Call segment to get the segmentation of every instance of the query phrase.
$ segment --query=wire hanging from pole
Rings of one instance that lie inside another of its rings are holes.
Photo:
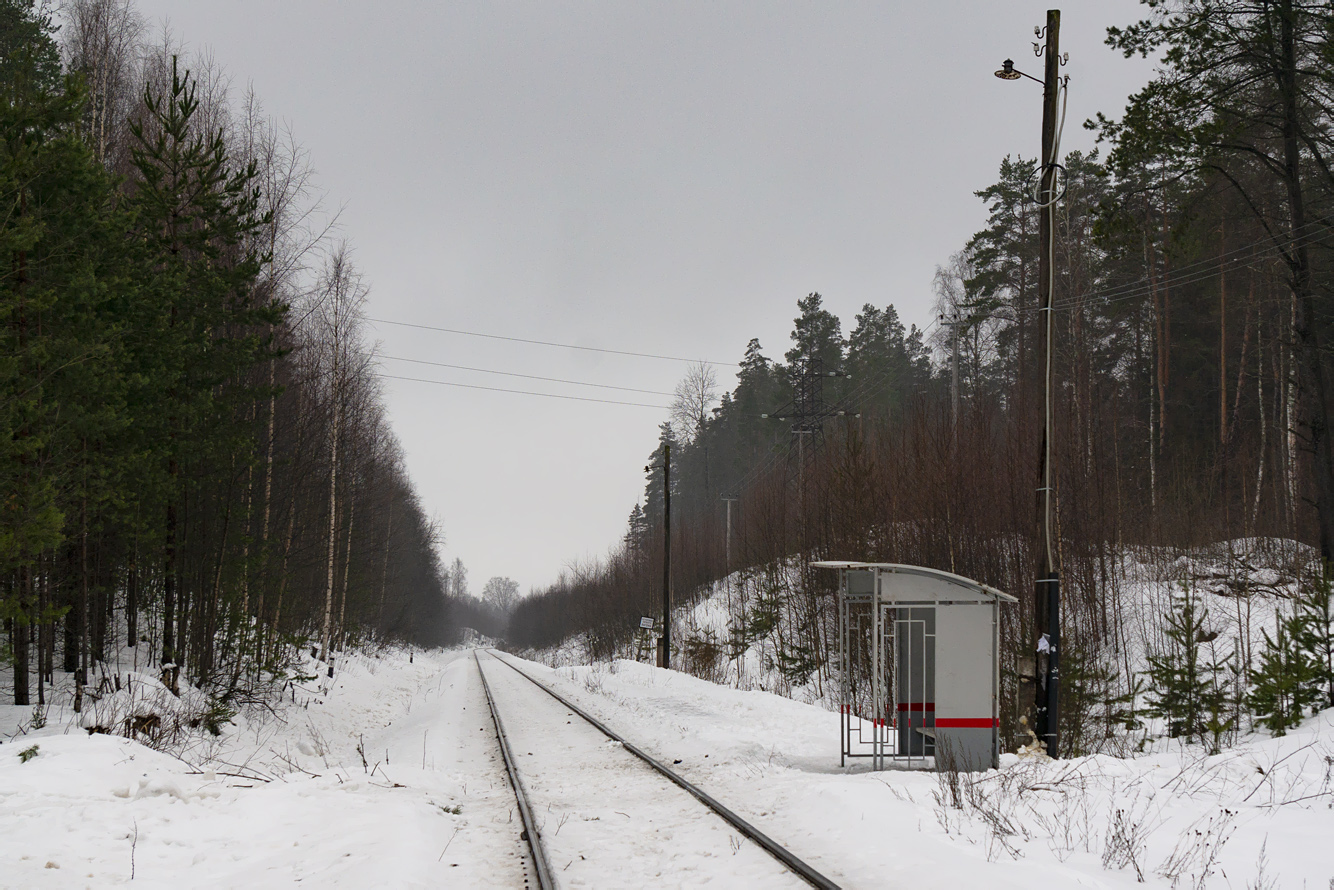
[[[1044,209],[1055,204],[1065,196],[1067,179],[1065,167],[1056,161],[1060,156],[1060,144],[1065,123],[1068,100],[1068,87],[1069,75],[1057,79],[1057,88],[1061,95],[1061,108],[1050,157],[1034,172],[1033,199],[1038,209]],[[1055,171],[1060,171],[1061,187],[1059,192],[1051,195],[1047,201],[1042,201],[1042,183],[1048,169],[1053,171],[1053,193],[1057,176]]]

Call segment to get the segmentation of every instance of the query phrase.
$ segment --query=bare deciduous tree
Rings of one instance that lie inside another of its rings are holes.
[[[126,146],[126,122],[138,91],[138,58],[144,23],[131,0],[70,0],[60,8],[67,25],[62,31],[62,48],[67,68],[83,73],[89,94],[85,120],[89,142],[101,163],[115,169]]]
[[[500,615],[507,615],[519,600],[519,583],[507,577],[497,576],[489,579],[483,589],[482,596],[483,603],[492,609]]]
[[[347,246],[341,245],[329,256],[320,284],[321,300],[316,322],[324,333],[323,346],[326,352],[322,359],[330,413],[328,439],[329,461],[327,580],[321,636],[321,656],[329,659],[335,582],[336,545],[338,534],[338,491],[340,428],[344,418],[345,402],[350,394],[359,367],[364,367],[366,361],[365,350],[361,348],[360,333],[362,311],[368,292],[359,274],[352,265]]]
[[[464,600],[470,596],[467,578],[467,570],[461,559],[456,557],[451,564],[448,571],[448,588],[450,596],[457,600]]]

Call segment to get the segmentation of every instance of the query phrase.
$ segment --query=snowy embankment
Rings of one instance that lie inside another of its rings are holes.
[[[969,775],[839,768],[838,714],[765,692],[737,690],[629,661],[535,670],[626,734],[709,791],[846,887],[975,886],[1002,887],[1063,886],[1115,887],[1139,885],[1198,887],[1332,887],[1334,879],[1334,711],[1325,711],[1282,739],[1253,735],[1216,757],[1175,741],[1153,754],[1123,760],[1103,755],[1058,762],[1003,756],[1001,770]]]
[[[32,709],[0,708],[0,719],[7,723],[0,755],[0,888],[114,886],[131,881],[143,887],[286,887],[314,879],[323,887],[521,886],[523,873],[517,834],[509,822],[512,796],[496,754],[484,700],[475,681],[473,659],[461,651],[424,653],[389,650],[378,655],[347,655],[328,693],[313,684],[276,712],[257,711],[223,726],[221,737],[199,730],[166,753],[119,736],[85,733],[67,709],[52,709],[46,727],[10,735]]]
[[[735,574],[673,616],[674,640],[702,641],[715,655],[703,664],[683,647],[677,662],[729,689],[628,661],[588,665],[585,641],[576,636],[553,649],[531,654],[593,700],[593,708],[627,733],[646,726],[645,745],[760,822],[811,861],[841,863],[833,872],[851,886],[872,886],[895,875],[947,887],[972,877],[1006,886],[1032,883],[1034,867],[1053,879],[1097,887],[1136,883],[1199,887],[1334,887],[1334,780],[1334,710],[1311,717],[1282,739],[1254,729],[1247,714],[1236,712],[1239,730],[1218,756],[1167,735],[1161,722],[1140,717],[1140,727],[1086,742],[1102,754],[1055,763],[1004,757],[1001,771],[969,776],[839,770],[838,690],[825,677],[794,684],[775,668],[777,634],[752,639],[732,658],[726,649],[765,585],[796,586],[799,569],[792,565],[772,574]],[[1163,652],[1165,617],[1188,589],[1207,612],[1202,648],[1211,662],[1258,665],[1264,631],[1291,612],[1297,577],[1311,557],[1310,549],[1276,539],[1246,539],[1188,553],[1148,550],[1127,551],[1115,564],[1107,605],[1115,626],[1099,657],[1122,692],[1133,677],[1144,677],[1150,652]]]

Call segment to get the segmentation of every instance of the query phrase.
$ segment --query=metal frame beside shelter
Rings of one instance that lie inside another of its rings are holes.
[[[919,566],[845,561],[820,561],[811,566],[838,571],[841,762],[869,757],[873,768],[948,766],[965,770],[982,770],[999,766],[999,610],[1002,603],[1018,603],[1015,597],[970,579],[944,571]]]

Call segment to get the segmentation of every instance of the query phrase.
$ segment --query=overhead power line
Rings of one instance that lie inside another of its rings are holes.
[[[424,383],[477,390],[534,396],[540,397],[615,405],[650,408],[661,410],[667,410],[670,406],[651,404],[627,402],[594,398],[501,388],[450,382],[385,374],[378,374],[380,378]]]
[[[1154,287],[1165,288],[1181,287],[1217,276],[1232,269],[1279,252],[1283,246],[1268,240],[1249,242],[1220,255],[1206,258],[1166,272],[1155,281],[1146,276],[1127,283],[1098,289],[1085,294],[1067,297],[1053,304],[1056,309],[1069,309],[1098,300],[1106,304],[1139,298],[1151,293]]]
[[[676,395],[671,392],[647,390],[613,385],[571,380],[537,375],[533,375],[489,369],[394,356],[380,356],[387,360],[407,362],[432,366],[535,380],[623,391],[636,393],[669,396]]]
[[[367,317],[367,321],[380,324],[434,331],[459,335],[560,348],[625,356],[691,363],[699,363],[718,366],[732,366],[734,362],[719,362],[700,359],[602,348],[470,331],[413,323]]]
[[[1069,311],[1096,303],[1104,305],[1142,298],[1152,293],[1154,287],[1168,290],[1197,283],[1240,268],[1244,268],[1256,261],[1277,255],[1285,246],[1305,236],[1288,234],[1280,244],[1272,239],[1250,241],[1218,255],[1211,256],[1165,271],[1156,280],[1145,276],[1133,280],[1054,300],[1052,305],[1053,311]],[[1041,306],[1002,306],[990,311],[978,313],[970,317],[970,321],[979,322],[992,317],[1003,311],[1017,315],[1031,315],[1041,312]],[[1311,231],[1328,226],[1328,220],[1323,219],[1305,224],[1302,230]]]

